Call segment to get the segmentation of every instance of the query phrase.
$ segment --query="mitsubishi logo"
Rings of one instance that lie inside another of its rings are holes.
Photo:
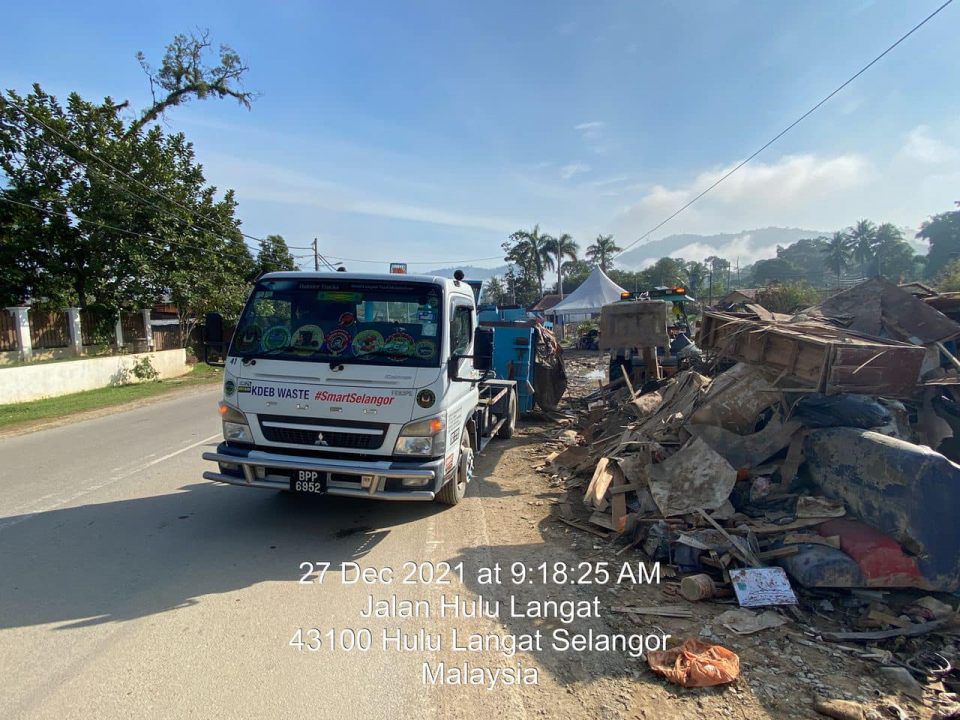
[[[324,438],[323,433],[317,433],[317,438],[314,442],[315,445],[328,446],[328,444]]]

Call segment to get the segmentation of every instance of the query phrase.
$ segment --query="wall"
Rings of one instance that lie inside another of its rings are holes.
[[[189,369],[184,348],[150,353],[142,353],[83,359],[59,362],[32,364],[0,369],[0,405],[35,400],[121,384],[139,382],[130,370],[137,361],[148,356],[162,379],[184,375]]]

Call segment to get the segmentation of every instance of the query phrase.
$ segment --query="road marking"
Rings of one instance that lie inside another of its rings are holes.
[[[153,466],[221,437],[221,433],[217,433],[160,457],[149,461],[122,473],[115,475],[106,481],[86,488],[62,500],[39,508],[28,513],[4,520],[0,520],[0,532],[35,516],[66,505],[79,498],[137,474]],[[52,496],[48,495],[39,500],[42,500]],[[12,511],[16,512],[27,505]]]

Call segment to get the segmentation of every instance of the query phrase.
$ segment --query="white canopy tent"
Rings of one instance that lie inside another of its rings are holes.
[[[602,306],[618,301],[625,290],[608,277],[599,267],[595,267],[585,281],[572,293],[556,305],[546,311],[547,315],[556,317],[565,323],[588,319],[599,312]]]

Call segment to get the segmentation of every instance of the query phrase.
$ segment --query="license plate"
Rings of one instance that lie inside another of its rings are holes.
[[[314,494],[322,494],[326,492],[325,481],[325,473],[319,471],[305,470],[296,470],[292,472],[291,483],[291,490],[295,492]]]

